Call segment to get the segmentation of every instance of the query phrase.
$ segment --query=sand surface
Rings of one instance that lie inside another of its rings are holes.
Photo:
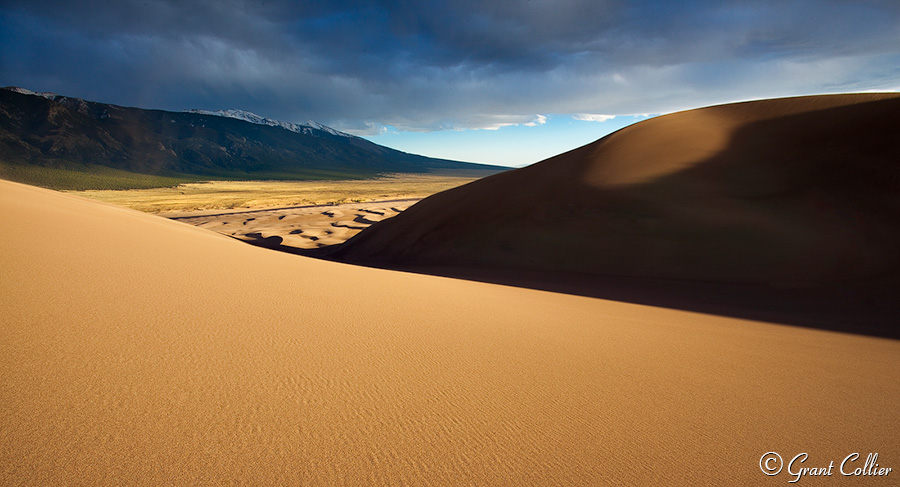
[[[327,205],[312,205],[277,208],[249,208],[211,211],[207,210],[158,213],[161,216],[217,232],[249,243],[286,251],[301,249],[314,249],[342,243],[374,223],[396,216],[420,199],[397,200]]]
[[[896,420],[900,386],[900,342],[732,319],[532,290],[349,266],[261,249],[192,226],[51,191],[0,181],[0,485],[509,485],[787,485],[789,476],[767,477],[760,471],[759,458],[773,450],[787,458],[808,451],[808,466],[822,466],[853,453],[879,452],[878,464],[895,469],[889,477],[805,478],[800,484],[895,485],[900,465],[900,423]]]

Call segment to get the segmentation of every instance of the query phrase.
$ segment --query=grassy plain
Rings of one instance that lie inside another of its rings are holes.
[[[0,179],[8,180],[58,190],[87,190],[91,189],[110,190],[139,189],[165,187],[170,187],[183,183],[197,181],[201,177],[188,175],[174,175],[166,176],[142,174],[98,165],[89,165],[72,163],[62,167],[15,164],[0,160]]]
[[[302,205],[333,204],[407,198],[420,198],[479,179],[471,176],[406,174],[394,174],[374,179],[359,180],[303,181],[217,181],[185,183],[173,187],[145,189],[68,191],[74,194],[105,202],[151,213],[216,209],[250,208]]]

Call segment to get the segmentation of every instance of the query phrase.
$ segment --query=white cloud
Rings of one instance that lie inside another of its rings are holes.
[[[576,120],[598,122],[603,122],[614,119],[616,115],[591,114],[587,113],[580,113],[572,115],[572,118]]]
[[[536,119],[530,122],[523,124],[526,126],[533,126],[544,125],[546,122],[548,118],[544,115],[542,115],[538,114],[537,116],[536,114]]]
[[[371,136],[382,135],[390,133],[397,133],[396,130],[392,131],[387,126],[373,122],[366,122],[343,120],[338,120],[340,121],[331,122],[331,127],[337,130],[354,135],[362,137],[367,136]]]

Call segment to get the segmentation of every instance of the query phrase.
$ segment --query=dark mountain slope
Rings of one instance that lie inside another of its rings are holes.
[[[391,172],[412,173],[443,171],[469,171],[486,175],[503,169],[499,167],[427,158],[386,148],[357,137],[325,130],[310,129],[308,133],[299,133],[281,128],[221,116],[129,108],[61,96],[26,94],[4,88],[0,93],[0,159],[5,165],[28,166],[79,171],[100,168],[146,175],[183,177],[265,179],[365,178]]]

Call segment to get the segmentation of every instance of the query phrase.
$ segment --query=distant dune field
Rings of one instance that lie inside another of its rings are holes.
[[[256,245],[278,250],[297,253],[306,250],[338,245],[377,222],[397,215],[419,200],[419,198],[383,201],[319,205],[249,208],[213,211],[163,212],[161,216],[217,232]]]
[[[269,251],[170,220],[43,189],[0,181],[0,317],[0,485],[420,485],[563,486],[586,485],[785,485],[791,476],[767,477],[759,469],[761,455],[775,450],[787,458],[808,451],[808,466],[822,466],[853,453],[877,453],[880,466],[895,468],[890,477],[861,479],[873,485],[889,485],[900,467],[900,424],[895,420],[900,387],[900,342],[458,280],[357,267]],[[824,480],[847,485],[861,478],[836,476]]]
[[[142,189],[68,191],[73,194],[125,207],[158,214],[265,247],[289,251],[313,249],[342,243],[372,223],[395,216],[422,198],[479,179],[471,173],[446,170],[438,174],[391,174],[376,178],[360,180],[300,181],[215,181],[180,184],[174,187]]]

